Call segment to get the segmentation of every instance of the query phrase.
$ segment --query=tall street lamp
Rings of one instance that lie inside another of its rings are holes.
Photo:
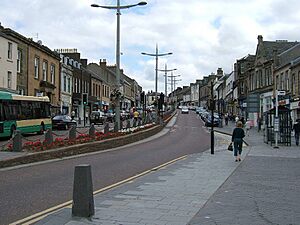
[[[165,78],[165,96],[167,99],[167,81],[168,75],[167,77],[167,72],[171,72],[177,70],[176,68],[174,69],[167,69],[167,64],[165,64],[165,69],[164,70],[160,70],[160,69],[157,71],[165,72],[165,76],[164,74]]]
[[[155,78],[155,93],[156,109],[156,113],[158,113],[158,104],[157,91],[158,75],[158,57],[161,56],[171,55],[173,54],[172,52],[164,53],[158,53],[158,46],[156,43],[156,52],[155,54],[151,54],[143,52],[141,54],[150,56],[154,56],[156,57],[156,61]]]
[[[117,91],[116,97],[115,116],[116,118],[117,128],[119,131],[120,127],[120,94],[119,96],[120,90],[120,17],[121,13],[120,10],[122,9],[126,9],[137,6],[142,6],[147,4],[147,2],[140,2],[136,4],[126,5],[120,5],[120,0],[117,0],[117,5],[115,6],[105,6],[94,4],[91,5],[91,7],[98,7],[108,9],[112,9],[117,10],[116,16],[117,14],[117,20],[116,49],[116,93]]]

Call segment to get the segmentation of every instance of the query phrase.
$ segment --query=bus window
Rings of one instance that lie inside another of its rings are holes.
[[[41,107],[41,103],[39,102],[32,102],[33,113],[33,117],[37,119],[38,119],[42,118]]]
[[[11,102],[3,101],[4,120],[16,120],[18,116],[20,113],[20,104],[19,106],[18,102],[13,102],[15,101]]]
[[[4,119],[3,105],[2,101],[0,101],[0,121],[3,121]]]
[[[50,104],[46,102],[41,102],[41,109],[42,117],[45,118],[49,118],[50,116]]]
[[[27,119],[33,119],[33,114],[32,103],[28,101],[25,101],[21,102],[21,111],[22,117],[26,118]]]

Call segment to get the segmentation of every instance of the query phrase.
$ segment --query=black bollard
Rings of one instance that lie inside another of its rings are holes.
[[[127,121],[127,125],[126,127],[128,130],[131,126],[131,123],[129,118]]]
[[[48,145],[52,144],[53,142],[53,138],[52,129],[48,129],[45,134],[45,144]]]
[[[13,143],[13,151],[16,152],[21,152],[22,150],[22,136],[20,131],[18,130],[14,130],[13,139],[12,137]]]
[[[72,212],[72,216],[83,217],[90,217],[95,214],[94,213],[94,207],[93,190],[92,177],[91,170],[91,166],[86,164],[81,165],[75,166],[74,178],[73,191],[73,199]]]
[[[109,132],[109,123],[105,123],[104,130],[104,134],[110,133]]]
[[[92,123],[89,129],[89,136],[93,138],[95,138],[95,127],[93,123]]]
[[[70,130],[69,131],[69,140],[75,140],[76,138],[76,127],[75,126],[71,126]]]
[[[118,132],[118,122],[115,122],[114,125],[114,132]],[[122,122],[121,121],[121,123],[122,123]]]

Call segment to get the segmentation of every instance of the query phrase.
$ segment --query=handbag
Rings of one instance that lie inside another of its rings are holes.
[[[233,151],[233,148],[232,141],[228,146],[227,150],[229,151]]]

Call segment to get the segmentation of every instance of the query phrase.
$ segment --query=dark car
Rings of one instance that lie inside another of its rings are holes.
[[[75,120],[71,120],[73,119],[69,116],[67,115],[57,115],[52,118],[52,128],[55,129],[66,129],[66,130],[70,128],[72,126],[76,126],[77,124]]]
[[[210,127],[212,126],[217,127],[219,126],[220,119],[216,117],[215,116],[212,124],[212,120],[211,115],[209,115],[206,120],[205,122],[205,126]]]
[[[107,120],[107,118],[104,112],[100,111],[92,111],[92,113],[90,115],[90,123],[93,124],[91,123],[96,124],[104,124]]]
[[[107,121],[113,123],[115,120],[115,113],[111,112],[113,111],[109,111],[105,113]]]

